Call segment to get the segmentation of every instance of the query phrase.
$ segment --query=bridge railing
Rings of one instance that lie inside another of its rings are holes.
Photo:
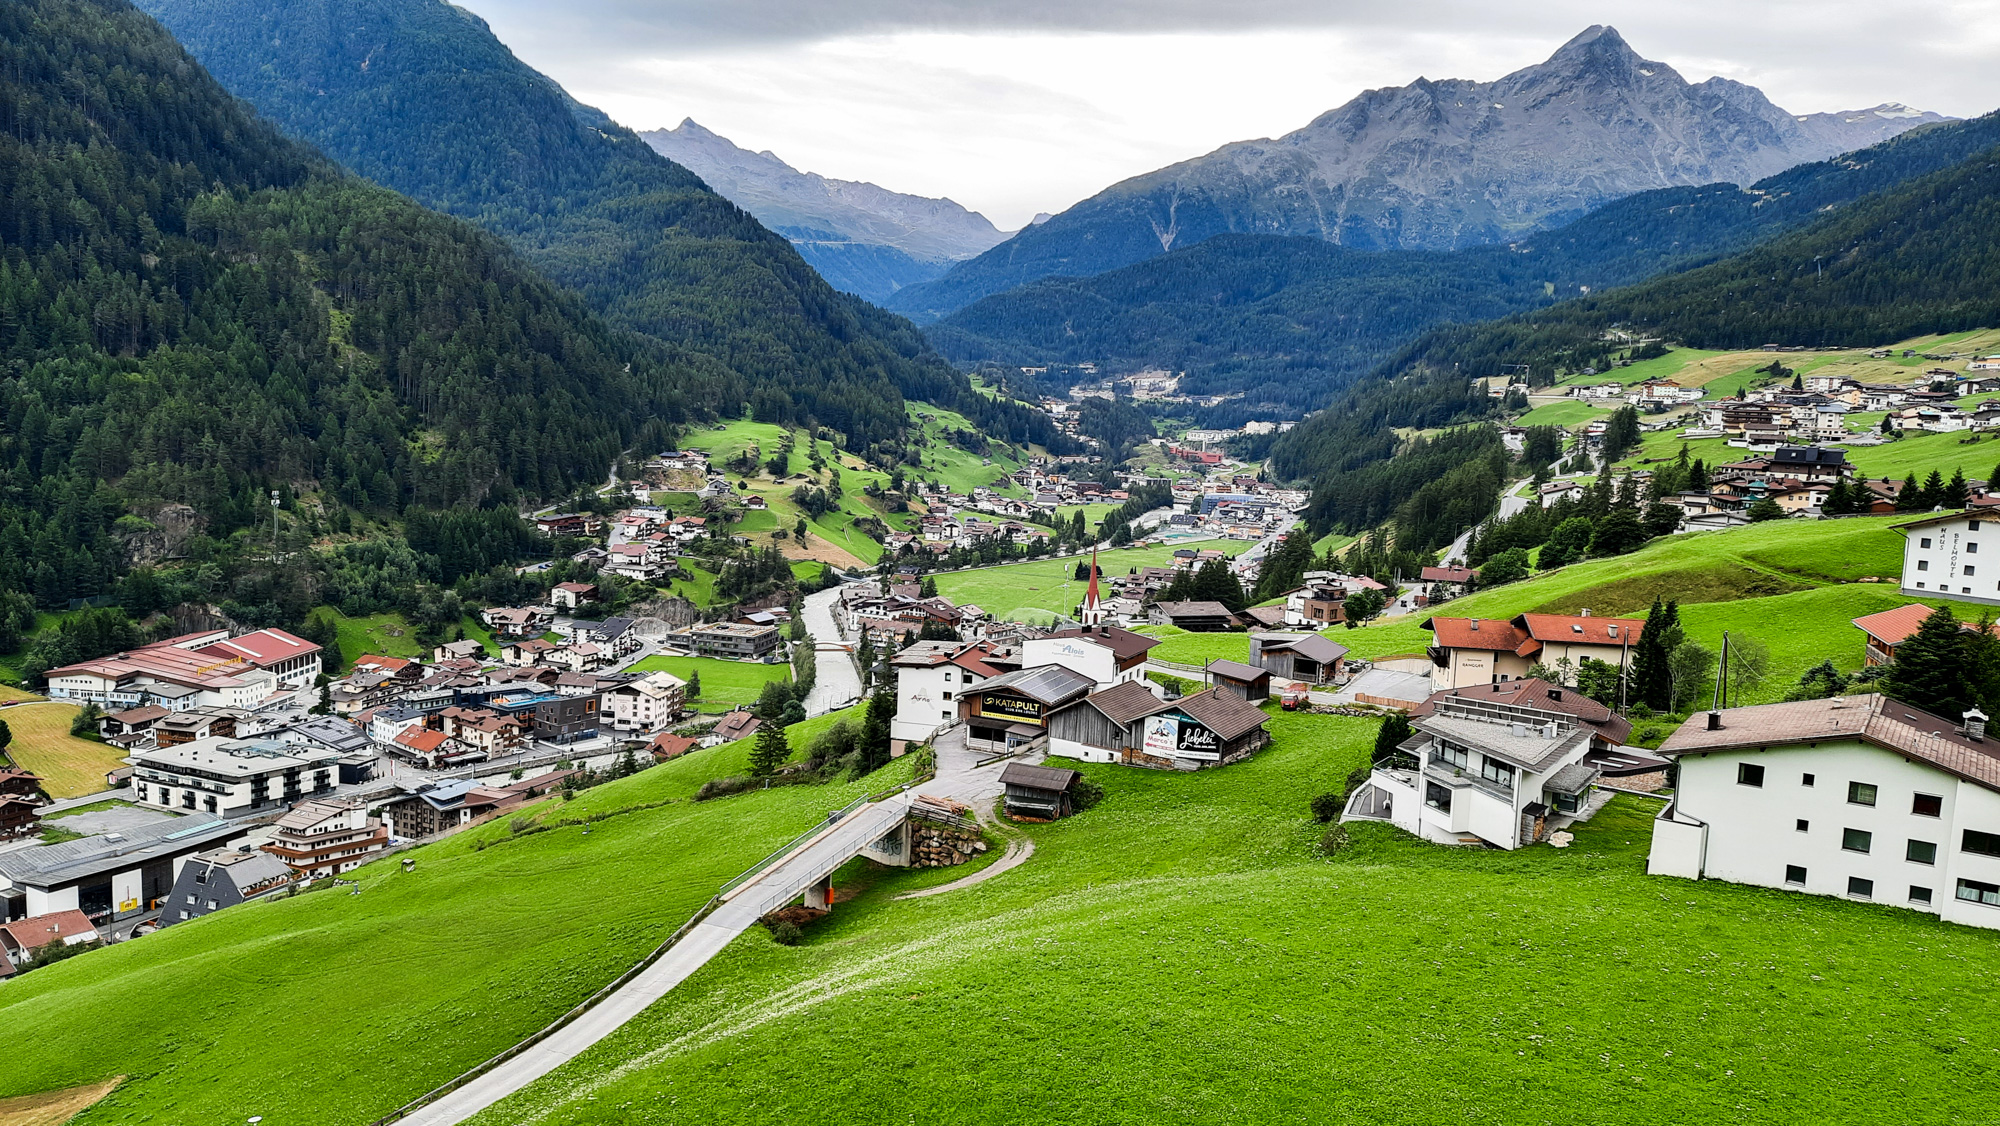
[[[935,771],[931,769],[903,784],[857,798],[841,809],[828,814],[825,820],[803,832],[744,871],[724,885],[718,892],[718,898],[725,897],[782,861],[806,843],[847,818],[864,806],[877,803],[898,795],[935,778]]]

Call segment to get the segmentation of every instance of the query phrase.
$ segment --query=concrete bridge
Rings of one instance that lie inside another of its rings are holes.
[[[891,865],[911,864],[911,834],[906,827],[913,818],[976,830],[976,823],[918,801],[913,785],[852,803],[734,879],[647,959],[537,1034],[380,1120],[374,1126],[454,1126],[572,1060],[671,991],[766,914],[804,896],[807,907],[831,907],[831,873],[860,855]]]

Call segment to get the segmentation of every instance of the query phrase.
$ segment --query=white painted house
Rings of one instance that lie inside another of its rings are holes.
[[[1124,683],[1143,680],[1147,652],[1160,641],[1118,627],[1100,624],[1084,628],[1063,630],[1048,637],[1028,640],[1022,646],[1021,668],[1060,665],[1096,680],[1096,692]]]
[[[1371,770],[1368,782],[1356,790],[1340,820],[1383,820],[1434,843],[1487,845],[1511,850],[1541,841],[1561,825],[1584,814],[1600,769],[1584,761],[1592,746],[1592,730],[1567,713],[1463,696],[1437,697],[1433,713],[1413,721],[1415,734],[1399,746],[1396,756]]]
[[[1714,879],[1906,907],[1970,926],[2000,929],[2000,746],[1985,736],[1985,717],[1973,710],[1957,725],[1876,694],[1732,709],[1691,718],[1659,750],[1679,766],[1675,799],[1656,818],[1647,871],[1653,874]]]
[[[1968,510],[1963,512],[1942,512],[1893,526],[1905,537],[1904,560],[1901,589],[1904,594],[1919,597],[1949,596],[1956,600],[2000,605],[2000,521],[1990,512]]]
[[[897,710],[891,723],[891,752],[899,754],[909,747],[925,742],[958,718],[958,699],[966,689],[1007,671],[988,662],[995,656],[995,647],[989,643],[931,641],[914,643],[900,652],[890,662],[897,676]]]

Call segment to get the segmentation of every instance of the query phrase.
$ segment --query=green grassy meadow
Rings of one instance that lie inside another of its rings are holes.
[[[635,663],[629,671],[640,672],[666,671],[684,680],[699,672],[702,693],[697,703],[702,711],[718,710],[718,706],[753,703],[767,682],[786,682],[790,677],[790,665],[782,662],[772,664],[739,662],[699,657],[685,657],[655,654]]]
[[[545,821],[607,815],[601,821],[515,836],[508,817],[414,851],[415,872],[401,873],[399,857],[355,871],[358,885],[239,907],[33,972],[0,988],[0,1026],[35,1030],[11,1045],[0,1075],[0,1099],[124,1074],[128,1080],[76,1122],[237,1122],[255,1113],[269,1124],[364,1124],[537,1029],[617,975],[673,931],[725,881],[853,797],[907,777],[907,763],[895,763],[862,782],[781,788],[698,804],[688,800],[705,780],[744,770],[750,749],[747,741],[695,753],[578,795],[572,803],[548,800],[513,815]],[[797,743],[836,720],[832,715],[794,727]],[[299,1024],[309,1012],[312,1035],[279,1034]],[[138,1003],[168,996],[174,1004]]]
[[[1087,556],[1071,556],[992,566],[935,576],[939,594],[959,605],[975,604],[998,620],[1046,619],[1050,613],[1071,614],[1083,598],[1087,582],[1073,578],[1080,563],[1087,562]],[[1250,545],[1241,541],[1188,541],[1171,546],[1120,548],[1100,552],[1099,563],[1107,579],[1123,576],[1132,568],[1170,565],[1175,549],[1222,550],[1232,557]]]
[[[1275,746],[1244,764],[1191,776],[1084,765],[1108,793],[1098,809],[1059,824],[1024,826],[1038,848],[1030,863],[970,890],[899,903],[899,876],[873,881],[790,948],[751,932],[672,994],[577,1061],[474,1120],[478,1124],[886,1122],[1513,1123],[1975,1121],[1987,1114],[2000,1008],[1966,1002],[2000,985],[2000,947],[1990,935],[1884,906],[1643,875],[1653,802],[1619,797],[1570,846],[1509,853],[1426,846],[1377,824],[1352,827],[1352,844],[1328,860],[1304,805],[1366,759],[1374,724],[1335,716],[1277,715]]]

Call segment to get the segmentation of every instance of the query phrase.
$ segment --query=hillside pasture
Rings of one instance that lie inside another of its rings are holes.
[[[1071,615],[1083,599],[1087,582],[1073,578],[1080,564],[1087,563],[1087,554],[989,566],[936,575],[937,591],[957,605],[975,604],[998,620],[1045,620],[1050,614]],[[1170,566],[1175,549],[1222,550],[1232,558],[1250,545],[1237,541],[1190,541],[1179,545],[1109,549],[1100,553],[1098,562],[1108,580],[1125,575],[1130,569]]]
[[[45,791],[53,798],[62,799],[96,793],[106,789],[106,773],[123,766],[124,752],[107,744],[70,735],[70,725],[81,710],[77,705],[53,702],[20,703],[0,710],[0,719],[5,721],[14,738],[4,754],[17,765],[41,777]]]
[[[1643,875],[1654,801],[1618,797],[1561,850],[1541,846],[1513,853],[1425,845],[1378,824],[1351,825],[1336,856],[1325,858],[1305,804],[1366,761],[1375,724],[1336,716],[1274,715],[1274,746],[1243,764],[1193,775],[1082,765],[1108,795],[1097,809],[1055,824],[1024,826],[1037,848],[1030,863],[969,890],[898,902],[898,876],[878,879],[787,948],[754,931],[604,1043],[474,1123],[921,1122],[1036,1122],[1354,1123],[1723,1121],[1775,1125],[1809,1121],[1976,1120],[1986,1113],[1990,1060],[1971,1048],[2000,1037],[2000,1008],[1963,1002],[2000,984],[2000,949],[1990,935],[1887,906]],[[1536,1114],[1533,1092],[1560,1091],[1563,1107]]]
[[[781,662],[771,664],[655,654],[635,663],[629,671],[641,673],[665,671],[685,681],[698,672],[702,692],[696,703],[703,710],[715,710],[718,705],[750,704],[757,699],[766,683],[789,681],[791,665]]]

